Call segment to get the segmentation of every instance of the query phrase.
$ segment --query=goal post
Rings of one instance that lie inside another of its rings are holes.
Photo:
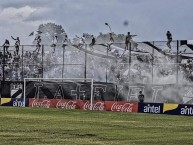
[[[90,105],[91,103],[90,107],[90,110],[92,110],[93,103],[94,87],[93,89],[94,81],[92,78],[24,78],[24,88],[23,86],[24,90],[23,92],[24,98],[23,96],[24,100],[25,103],[26,100],[26,96],[27,82],[41,82],[60,83],[60,84],[63,83],[74,83],[76,84],[81,83],[85,82],[83,83],[88,83],[90,86]]]

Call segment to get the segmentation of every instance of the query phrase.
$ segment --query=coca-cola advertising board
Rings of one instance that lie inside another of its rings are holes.
[[[106,111],[121,112],[138,112],[138,103],[136,102],[131,102],[133,103],[127,102],[121,102],[109,101],[105,101],[105,105]]]
[[[54,108],[69,109],[78,109],[77,102],[78,101],[70,100],[52,99],[29,99],[29,107],[33,107],[48,108]]]
[[[29,106],[32,107],[50,108],[70,109],[75,109],[88,110],[105,111],[122,112],[137,112],[138,110],[138,103],[121,102],[109,101],[93,101],[92,106],[90,101],[77,100],[73,100],[55,99],[29,99]]]
[[[92,105],[93,104],[92,106],[90,101],[86,101],[78,100],[77,103],[79,107],[79,109],[86,110],[92,110],[101,111],[105,111],[105,102],[103,101],[93,101]]]

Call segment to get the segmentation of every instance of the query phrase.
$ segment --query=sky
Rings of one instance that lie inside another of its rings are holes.
[[[193,40],[193,16],[192,12],[193,0],[0,0],[0,41],[1,45],[6,39],[10,40],[11,45],[15,43],[11,40],[11,36],[18,37],[21,39],[21,44],[31,44],[34,38],[28,36],[31,32],[36,30],[40,24],[44,24],[48,22],[53,22],[59,25],[62,25],[64,29],[70,38],[74,38],[76,35],[80,35],[83,33],[87,33],[97,35],[101,32],[104,33],[109,33],[109,28],[104,23],[108,23],[111,27],[112,31],[118,34],[126,34],[127,32],[131,32],[131,34],[136,34],[135,41],[166,41],[166,32],[169,30],[172,34],[174,40]],[[129,22],[127,26],[123,25],[125,21]]]

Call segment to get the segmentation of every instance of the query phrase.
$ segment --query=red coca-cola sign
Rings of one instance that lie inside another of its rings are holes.
[[[78,108],[77,105],[77,101],[73,100],[67,100],[51,99],[29,99],[29,105],[30,107],[34,107],[49,108],[54,108],[69,109],[74,109]]]
[[[104,111],[105,109],[105,103],[100,101],[96,101],[98,102],[94,101],[91,106],[91,102],[89,101],[79,101],[78,104],[80,108],[80,109],[87,110],[93,110]]]
[[[119,112],[137,112],[138,108],[138,103],[121,102],[107,101],[105,102],[106,110],[108,111],[112,111],[116,112],[114,111]]]
[[[29,99],[29,106],[32,107],[52,108],[70,109],[74,109],[91,110],[104,111],[104,110],[108,111],[125,112],[137,112],[138,110],[138,103],[121,102],[109,101],[93,101],[92,106],[90,101],[74,100],[67,100],[61,99],[63,100],[55,99]]]
[[[51,108],[51,104],[50,100],[46,99],[32,99],[30,102],[30,107],[36,107],[47,108]]]
[[[69,101],[65,100],[59,100],[58,102],[57,100],[56,107],[56,108],[67,109],[76,109],[77,107],[77,102],[72,100],[67,100]]]
[[[132,112],[132,110],[133,108],[132,109],[133,105],[132,103],[126,103],[122,105],[120,104],[114,103],[111,108],[111,111],[126,112]]]

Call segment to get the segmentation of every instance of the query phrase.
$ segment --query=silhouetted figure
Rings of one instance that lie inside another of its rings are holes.
[[[64,49],[65,51],[65,48],[68,44],[68,36],[66,35],[65,34],[65,38],[64,38],[62,46]]]
[[[55,48],[58,42],[58,37],[56,36],[54,36],[52,42],[53,42],[51,46],[52,48],[53,46],[53,53],[55,53]]]
[[[76,34],[76,36],[79,40],[79,42],[78,47],[81,48],[84,46],[85,42],[85,36],[84,33],[82,37],[78,37]]]
[[[119,101],[120,97],[119,99],[119,92],[118,87],[119,86],[115,85],[115,94],[114,101]]]
[[[107,47],[108,51],[111,51],[111,46],[114,42],[114,40],[112,36],[112,33],[109,33],[110,37],[108,44],[107,42]]]
[[[41,37],[39,36],[38,35],[35,39],[37,43],[35,53],[37,50],[39,54],[39,52],[41,47]]]
[[[3,45],[4,49],[5,50],[8,55],[9,53],[8,49],[10,45],[9,40],[6,39]]]
[[[3,61],[3,57],[4,57],[2,52],[0,52],[0,65],[2,65]]]
[[[11,37],[14,41],[15,39],[15,45],[17,56],[19,53],[20,40],[18,36],[16,39],[12,36]]]
[[[172,41],[172,33],[171,35],[170,31],[167,31],[166,35],[167,37],[167,45],[171,50],[171,45],[170,44]]]
[[[139,91],[138,99],[140,103],[143,103],[144,101],[144,94],[142,94],[142,91]]]
[[[94,46],[96,42],[96,41],[94,36],[92,34],[92,39],[90,45],[92,51],[94,51],[93,45]]]
[[[8,53],[8,57],[7,62],[9,66],[10,67],[11,67],[12,59],[12,54],[8,52],[7,55]]]
[[[105,101],[104,97],[104,93],[102,88],[100,88],[99,91],[99,95],[102,101]]]
[[[129,46],[130,42],[131,44],[132,37],[136,36],[138,35],[131,35],[130,32],[128,32],[126,37],[125,40],[125,50],[128,50]]]

